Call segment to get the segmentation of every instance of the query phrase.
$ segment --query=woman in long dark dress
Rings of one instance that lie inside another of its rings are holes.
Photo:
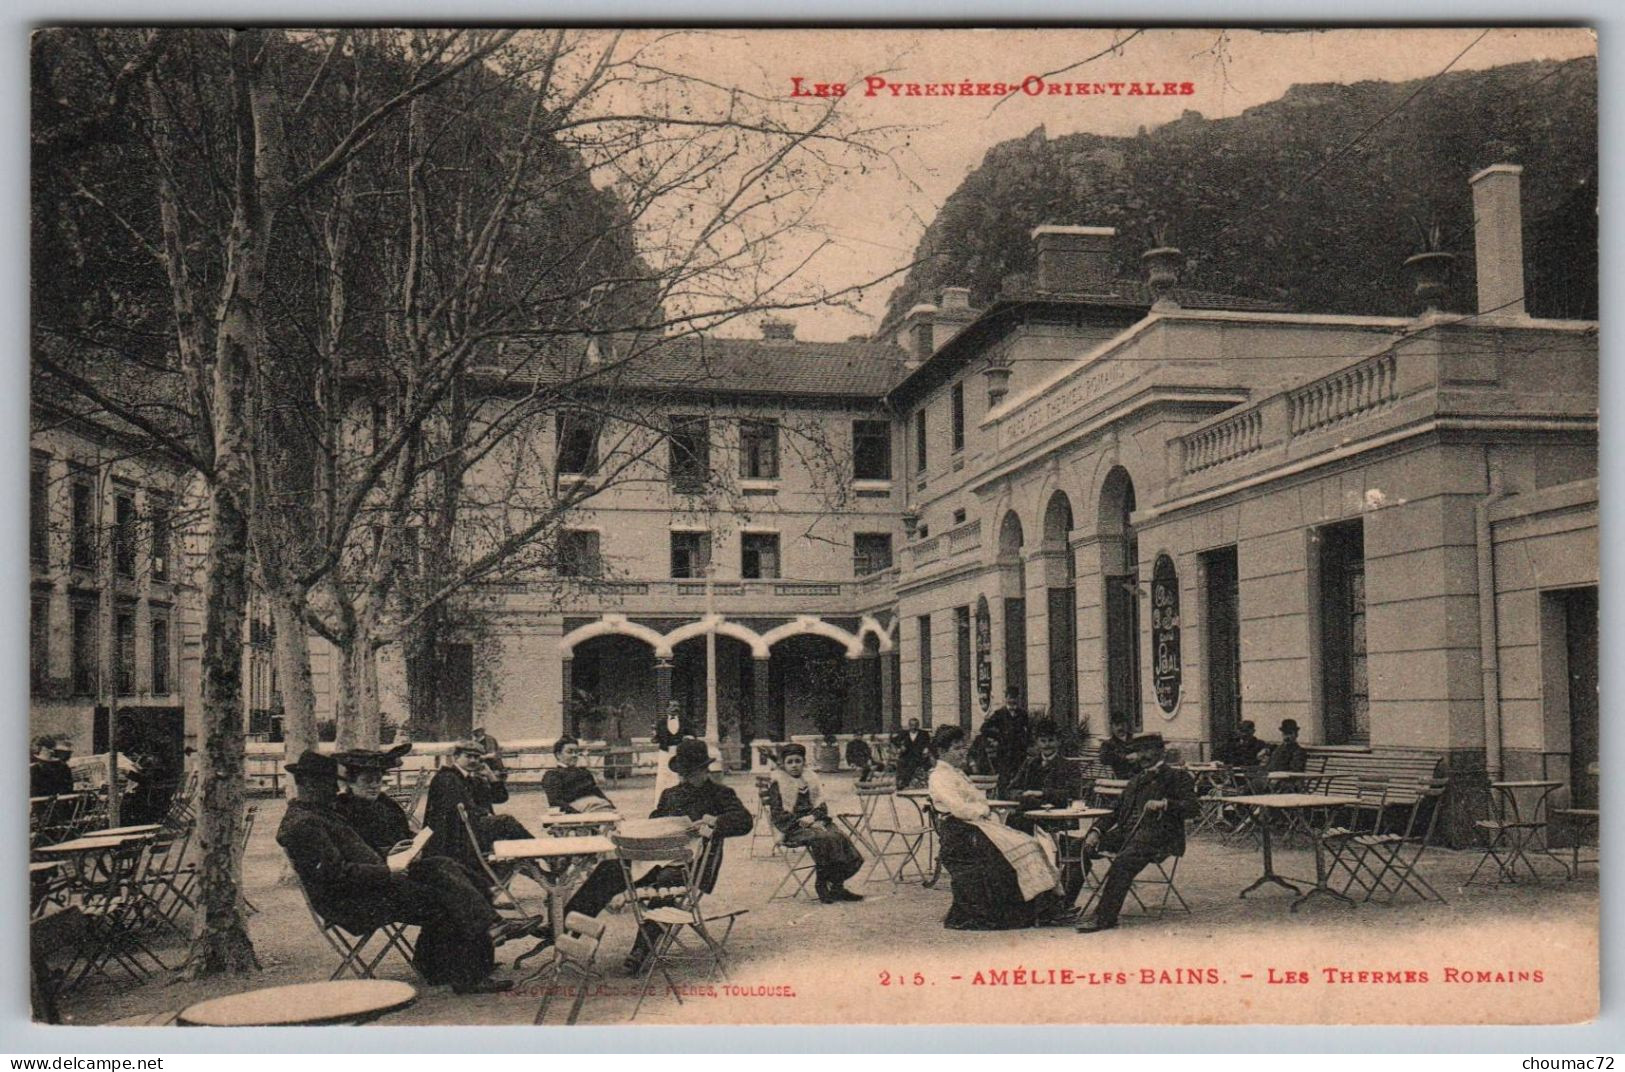
[[[927,783],[936,815],[941,861],[951,877],[953,902],[943,924],[950,929],[985,930],[1011,929],[1071,922],[1057,889],[1059,878],[1042,840],[1002,825],[993,817],[985,794],[971,783],[962,771],[968,753],[964,733],[957,725],[940,728],[934,744],[938,759]]]
[[[770,817],[786,845],[807,847],[816,868],[816,888],[820,901],[826,904],[838,901],[861,901],[862,896],[846,889],[844,883],[862,869],[863,858],[846,835],[836,828],[822,799],[822,786],[816,777],[805,773],[806,746],[792,743],[784,746],[780,756],[780,768],[775,772],[767,796]]]

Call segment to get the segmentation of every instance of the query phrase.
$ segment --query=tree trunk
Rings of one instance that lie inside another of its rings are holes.
[[[377,691],[376,656],[370,637],[364,628],[357,628],[336,644],[338,660],[337,749],[376,749],[379,743],[380,715]]]
[[[217,485],[211,488],[209,514],[212,537],[205,564],[203,584],[205,604],[202,661],[202,716],[204,727],[199,834],[199,895],[198,920],[188,971],[193,977],[259,969],[240,902],[240,863],[235,848],[240,835],[245,796],[242,697],[242,633],[247,597],[246,573],[247,521],[232,492]]]
[[[284,754],[287,762],[292,763],[305,751],[317,747],[315,704],[311,674],[308,635],[303,619],[304,601],[302,593],[291,589],[272,589],[268,596],[275,633],[275,654],[283,712]],[[291,796],[292,788],[290,779],[288,787]]]

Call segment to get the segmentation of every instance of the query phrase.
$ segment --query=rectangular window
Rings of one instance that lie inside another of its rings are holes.
[[[96,566],[96,520],[95,497],[93,478],[87,473],[76,473],[71,485],[71,562],[74,567],[93,570]]]
[[[30,472],[30,557],[32,562],[47,566],[49,558],[49,492],[48,459],[36,456],[33,460]]]
[[[889,422],[876,420],[855,420],[853,426],[854,478],[860,480],[888,480],[892,479],[891,464],[891,428]]]
[[[972,727],[972,642],[970,606],[962,606],[954,609],[956,641],[956,671],[958,691],[958,714],[960,727],[968,733]]]
[[[94,600],[75,600],[72,605],[72,685],[74,694],[80,696],[93,696],[99,691],[99,663],[97,638],[98,608]]]
[[[172,508],[169,498],[155,495],[149,497],[149,510],[151,545],[151,576],[156,581],[169,581],[172,557]]]
[[[670,460],[669,469],[673,490],[680,494],[702,494],[710,478],[708,419],[703,416],[671,416],[669,423]]]
[[[122,611],[115,615],[115,652],[116,656],[115,681],[120,695],[133,695],[136,690],[136,637],[135,616],[133,611]]]
[[[856,533],[854,537],[854,575],[863,576],[890,568],[892,561],[891,534],[886,533]]]
[[[170,648],[169,623],[167,619],[155,617],[151,625],[151,646],[152,692],[156,695],[165,695],[169,693]]]
[[[1366,743],[1370,735],[1366,638],[1365,571],[1362,521],[1353,521],[1325,527],[1319,531],[1319,563],[1323,713],[1327,742],[1333,744]]]
[[[752,479],[777,479],[779,475],[779,425],[776,419],[747,419],[740,422],[741,450],[741,477]]]
[[[699,578],[705,576],[710,563],[710,534],[705,532],[672,532],[671,537],[671,577],[676,578]]]
[[[557,569],[560,576],[593,578],[602,576],[599,532],[591,530],[575,530],[565,529],[560,534],[557,561]]]
[[[932,690],[932,667],[931,620],[930,615],[919,615],[918,620],[919,639],[920,713],[922,728],[931,728],[933,703]]]
[[[136,513],[134,499],[131,494],[118,494],[115,499],[115,525],[113,535],[115,569],[119,577],[130,578],[135,577],[136,549]]]
[[[915,473],[920,474],[925,473],[927,466],[927,431],[926,410],[923,406],[916,414],[915,421]]]
[[[780,577],[779,536],[771,533],[743,533],[741,541],[742,550],[741,577],[748,579],[775,579]]]
[[[964,387],[962,382],[954,385],[951,391],[952,423],[952,451],[957,454],[964,449],[965,441],[965,410]]]
[[[562,475],[589,475],[597,466],[597,451],[600,426],[595,416],[582,412],[564,411],[559,414],[557,421],[557,472]]]
[[[37,692],[48,684],[50,647],[49,614],[50,604],[48,595],[36,595],[30,601],[30,675],[31,685]]]

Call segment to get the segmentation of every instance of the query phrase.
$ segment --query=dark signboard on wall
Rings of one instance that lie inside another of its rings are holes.
[[[1163,711],[1171,714],[1178,706],[1182,682],[1180,647],[1180,612],[1178,579],[1173,561],[1167,554],[1160,554],[1155,561],[1151,589],[1151,634],[1153,657],[1153,682],[1158,704]]]
[[[978,600],[975,613],[975,666],[977,694],[981,710],[984,715],[990,710],[992,695],[991,622],[988,600],[982,595]]]

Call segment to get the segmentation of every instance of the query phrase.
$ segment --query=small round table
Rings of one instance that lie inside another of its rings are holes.
[[[389,980],[348,980],[299,984],[258,989],[199,1002],[182,1010],[177,1017],[179,1025],[214,1027],[303,1026],[366,1023],[415,1003],[418,991],[408,983]]]

